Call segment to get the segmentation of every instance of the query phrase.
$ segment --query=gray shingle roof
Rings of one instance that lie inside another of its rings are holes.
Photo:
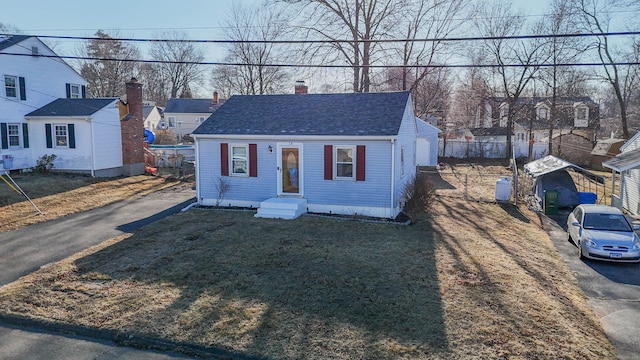
[[[20,35],[13,35],[7,38],[0,37],[0,51],[19,43],[31,37],[32,36]]]
[[[49,117],[72,116],[88,116],[93,114],[113,102],[116,98],[81,99],[63,99],[57,99],[50,103],[24,116],[27,117]]]
[[[497,127],[493,126],[495,127],[485,128],[472,128],[470,129],[471,133],[475,136],[507,136],[508,132],[507,128],[505,127]]]
[[[192,134],[257,135],[331,135],[354,136],[397,136],[409,98],[409,92],[390,92],[384,93],[318,94],[254,95],[235,95],[230,98],[199,127]]]
[[[212,113],[222,105],[218,104],[214,104],[212,99],[193,99],[171,98],[168,102],[165,108],[164,113]]]

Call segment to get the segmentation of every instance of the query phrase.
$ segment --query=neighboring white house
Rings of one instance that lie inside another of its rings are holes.
[[[216,91],[211,99],[193,99],[171,98],[164,110],[163,117],[156,129],[169,130],[181,138],[186,135],[190,134],[208,118],[222,104]]]
[[[89,172],[94,176],[103,177],[118,176],[122,174],[123,159],[121,150],[122,146],[121,132],[113,129],[120,129],[120,121],[118,104],[119,98],[101,98],[97,99],[58,99],[24,116],[30,124],[31,151],[34,157],[38,158],[46,154],[56,154],[55,169],[62,169],[66,171]]]
[[[0,155],[9,155],[13,157],[13,169],[22,169],[34,166],[35,162],[31,149],[29,140],[31,124],[25,120],[24,115],[53,101],[60,98],[84,98],[86,81],[72,68],[58,57],[42,57],[38,55],[51,56],[57,56],[54,52],[36,37],[21,35],[0,37],[0,121],[2,144],[0,151]]]
[[[128,103],[116,98],[86,99],[86,81],[48,47],[36,37],[19,35],[0,37],[0,79],[2,86],[0,90],[0,154],[3,160],[2,167],[7,170],[24,170],[35,166],[38,159],[44,155],[56,155],[55,170],[89,173],[95,176],[133,175],[144,172],[144,135],[142,119],[142,86],[134,79],[126,85]]]
[[[611,204],[621,209],[623,209],[636,216],[640,215],[640,132],[638,132],[622,146],[620,148],[621,153],[610,159],[603,162],[602,166],[620,174],[619,194],[615,194],[615,175],[613,178],[611,191],[612,195]]]
[[[163,109],[157,106],[153,105],[143,105],[143,110],[144,128],[152,131],[162,129],[160,125],[162,121],[163,113]]]

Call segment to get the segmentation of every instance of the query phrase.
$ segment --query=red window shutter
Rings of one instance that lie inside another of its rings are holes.
[[[324,148],[324,179],[327,180],[332,180],[333,178],[332,169],[333,171],[333,161],[332,157],[333,153],[333,146],[331,145],[325,145]]]
[[[356,181],[365,181],[365,174],[366,154],[366,147],[363,145],[358,145],[356,149]]]
[[[257,144],[249,144],[249,176],[252,177],[257,177]]]
[[[221,175],[224,176],[229,176],[229,163],[228,144],[226,143],[221,143],[220,146],[220,151],[221,171]]]

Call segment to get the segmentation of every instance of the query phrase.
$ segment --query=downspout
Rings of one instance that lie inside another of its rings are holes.
[[[95,165],[94,161],[95,157],[94,136],[93,121],[92,123],[91,118],[89,118],[83,119],[88,122],[90,127],[90,138],[91,154],[91,158],[90,173],[92,178],[95,178]]]
[[[391,194],[390,199],[391,197],[390,211],[389,215],[390,215],[394,208],[395,198],[395,139],[391,138],[391,152],[392,156],[391,169]]]
[[[195,175],[196,197],[196,204],[200,204],[201,203],[201,199],[200,192],[201,194],[200,178],[200,174],[198,165],[199,155],[199,140],[196,136],[195,141],[195,159],[194,163],[195,171]]]

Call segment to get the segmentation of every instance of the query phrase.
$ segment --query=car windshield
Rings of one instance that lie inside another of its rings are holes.
[[[584,223],[583,225],[585,229],[603,230],[612,231],[632,231],[632,229],[627,221],[624,217],[624,215],[616,214],[585,214]]]

